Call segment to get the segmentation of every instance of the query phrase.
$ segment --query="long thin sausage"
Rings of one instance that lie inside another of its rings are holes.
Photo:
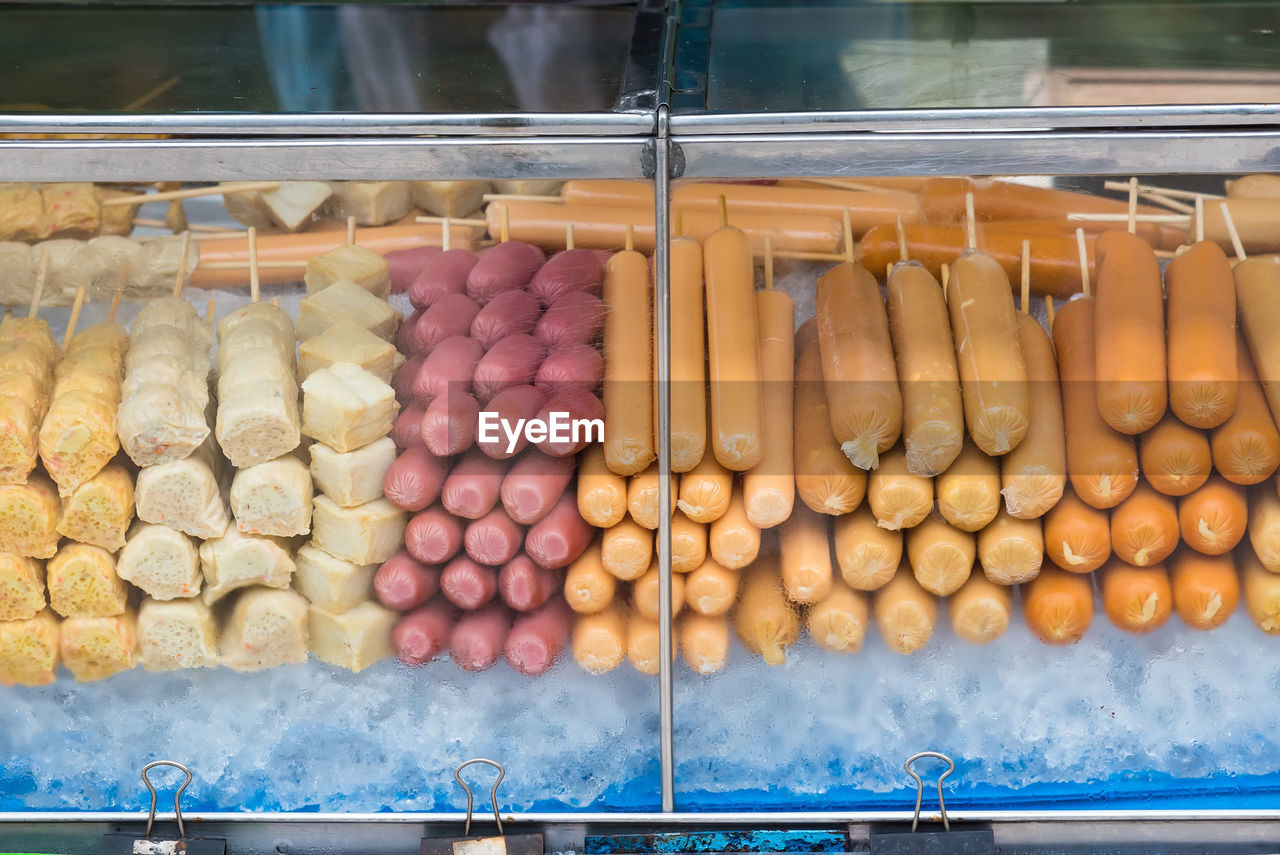
[[[1057,359],[1048,335],[1036,320],[1019,312],[1017,329],[1029,386],[1030,422],[1026,436],[1020,444],[1000,459],[1001,492],[1008,512],[1015,517],[1025,519],[1041,517],[1061,499],[1067,478],[1065,432]]]
[[[1149,244],[1126,232],[1108,231],[1098,238],[1097,251],[1100,260],[1097,281],[1095,338],[1096,393],[1099,413],[1110,427],[1125,434],[1138,434],[1153,427],[1164,414],[1167,403],[1166,345],[1163,298],[1158,260]]]
[[[709,531],[709,550],[717,562],[730,569],[739,569],[747,566],[757,559],[761,542],[761,532],[747,517],[741,490],[735,489],[725,514],[711,523]]]
[[[708,237],[704,244],[704,284],[706,307],[711,449],[722,466],[735,471],[749,470],[760,462],[763,451],[763,406],[761,401],[758,321],[754,290],[754,269],[751,249],[746,235],[738,228],[724,226]]]
[[[814,643],[828,651],[846,653],[856,653],[861,649],[870,620],[870,606],[867,594],[852,589],[840,579],[835,579],[829,593],[810,608],[806,617],[806,628]]]
[[[677,625],[681,654],[688,667],[700,674],[710,674],[722,670],[727,663],[729,651],[730,633],[728,620],[723,616],[707,616],[690,611],[683,613]]]
[[[1045,550],[1041,521],[1037,519],[1016,519],[1003,510],[995,520],[977,534],[978,559],[987,578],[997,584],[1012,585],[1026,582],[1038,575],[1042,567]]]
[[[706,450],[707,430],[703,264],[702,249],[698,241],[676,236],[670,243],[670,380],[669,385],[671,470],[678,473],[688,472],[701,461]]]
[[[1206,241],[1198,243],[1170,263],[1165,274],[1167,296],[1169,405],[1178,418],[1194,427],[1205,429],[1216,427],[1226,421],[1234,411],[1237,399],[1236,318],[1235,291],[1229,263],[1220,246]]]
[[[607,311],[604,332],[605,379],[604,384],[605,432],[604,440],[606,460],[611,470],[621,475],[631,475],[644,470],[655,458],[652,407],[652,294],[649,284],[648,264],[642,253],[631,251],[616,254],[605,267],[603,291]]]
[[[705,455],[693,470],[682,475],[680,480],[677,507],[693,521],[706,524],[718,519],[727,511],[733,492],[733,474],[719,464],[713,455]]]
[[[1239,555],[1241,574],[1241,578],[1246,608],[1251,618],[1260,629],[1270,634],[1280,633],[1280,576],[1263,567],[1256,557],[1246,551]]]
[[[708,558],[701,566],[686,575],[684,590],[686,604],[695,612],[709,616],[725,615],[733,606],[737,597],[741,581],[741,575],[739,571],[726,568],[719,564],[712,558]]]
[[[779,529],[780,564],[782,581],[789,601],[801,604],[813,604],[825,598],[832,588],[833,574],[827,516],[818,514],[806,508],[796,510]]]
[[[571,635],[573,655],[579,666],[589,673],[598,675],[616,669],[626,657],[628,610],[620,604],[614,604],[595,614],[577,614]]]
[[[1280,573],[1280,499],[1273,484],[1260,484],[1249,491],[1248,502],[1250,510],[1247,531],[1253,553],[1267,570],[1274,573]]]
[[[816,339],[816,324],[811,320],[801,327],[797,335],[798,358],[794,403],[794,463],[796,490],[804,504],[816,512],[836,515],[849,513],[858,507],[865,495],[867,478],[865,471],[855,467],[843,453],[831,430],[828,405],[822,378],[821,354]],[[813,334],[806,337],[806,329]]]
[[[793,420],[795,347],[795,303],[789,296],[780,291],[766,289],[756,293],[764,416],[762,440],[764,446],[760,462],[743,476],[742,486],[748,519],[760,528],[770,528],[786,521],[793,511],[795,493]]]
[[[1259,483],[1272,475],[1280,464],[1280,435],[1274,423],[1243,337],[1237,337],[1237,401],[1235,410],[1225,423],[1213,430],[1210,440],[1213,467],[1230,482],[1244,485]]]
[[[632,584],[631,596],[633,607],[648,620],[658,621],[661,614],[659,592],[660,570],[656,560],[645,573]],[[684,591],[685,577],[681,575],[672,577],[671,600],[672,617],[678,616],[684,606]]]

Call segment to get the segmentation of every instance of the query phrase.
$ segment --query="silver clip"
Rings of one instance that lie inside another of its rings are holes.
[[[949,821],[945,806],[943,791],[943,782],[956,770],[956,763],[949,757],[941,753],[932,751],[924,751],[911,756],[904,765],[905,770],[915,780],[917,787],[917,794],[911,831],[916,832],[920,817],[924,787],[921,777],[913,770],[912,765],[917,760],[928,757],[944,760],[948,765],[948,769],[937,779],[939,805],[944,831],[949,831]]]
[[[463,780],[460,774],[463,769],[474,764],[487,764],[498,770],[498,777],[491,789],[490,795],[493,815],[500,834],[505,834],[499,812],[496,796],[497,788],[505,777],[505,768],[495,761],[483,758],[475,758],[460,764],[455,770],[454,775],[455,779],[467,794],[467,809],[464,835],[469,835],[473,812],[473,792]]]
[[[148,775],[149,771],[158,766],[170,766],[181,770],[186,776],[185,780],[175,793],[174,800],[175,815],[180,838],[185,840],[185,827],[180,805],[180,800],[183,793],[193,780],[193,775],[189,768],[178,762],[166,760],[158,760],[147,764],[141,771],[141,777],[150,795],[150,805],[145,835],[148,839],[151,835],[156,815],[157,803],[157,792]]]

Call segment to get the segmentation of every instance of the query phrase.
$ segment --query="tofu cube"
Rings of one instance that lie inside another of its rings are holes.
[[[395,553],[401,546],[407,522],[405,513],[383,498],[352,508],[342,508],[326,496],[320,495],[314,499],[312,544],[333,556],[360,565],[379,564]]]
[[[389,434],[399,411],[393,387],[356,364],[340,362],[311,374],[302,384],[303,396],[302,433],[340,452],[353,451]]]
[[[333,614],[341,613],[369,600],[373,577],[378,565],[358,565],[335,557],[307,543],[297,553],[294,585],[313,605]]]
[[[57,491],[52,482],[41,474],[32,474],[25,484],[0,486],[0,551],[36,558],[50,558],[56,553],[59,537],[57,529],[60,513],[60,502]]]
[[[329,185],[324,182],[306,181],[283,181],[276,190],[262,193],[261,200],[273,222],[288,231],[295,232],[312,223],[313,217],[331,196],[332,192]]]
[[[245,468],[277,458],[294,450],[300,442],[298,406],[296,392],[296,384],[291,381],[287,387],[275,385],[256,388],[245,386],[232,387],[219,402],[216,418],[215,435],[223,454],[237,468]]]
[[[354,283],[344,279],[336,281],[328,287],[309,295],[301,300],[297,330],[299,340],[305,341],[318,335],[340,321],[348,321],[361,327],[389,342],[394,339],[400,322],[400,316],[387,302]]]
[[[197,598],[164,602],[148,599],[141,604],[137,619],[138,662],[148,671],[165,671],[190,668],[215,667],[219,664],[217,627],[210,607]]]
[[[11,240],[28,241],[48,236],[43,232],[45,221],[42,195],[38,185],[24,183],[0,183],[0,234]]]
[[[135,666],[136,617],[131,609],[118,616],[108,617],[76,617],[64,619],[60,627],[60,655],[63,663],[78,681],[87,682],[103,679]]]
[[[94,184],[83,182],[65,182],[41,185],[41,193],[44,215],[43,234],[86,239],[97,234],[99,230],[101,205]]]
[[[138,472],[136,495],[138,517],[144,521],[165,526],[203,540],[220,537],[226,530],[230,521],[226,504],[215,469],[216,454],[210,438],[189,457],[145,467]]]
[[[134,232],[134,220],[138,214],[139,204],[118,204],[100,209],[100,225],[98,234],[102,236],[128,236]],[[141,199],[143,194],[136,190],[98,186],[96,189],[99,200],[105,201],[110,199],[125,198]]]
[[[59,660],[59,620],[50,610],[45,609],[29,619],[0,622],[0,685],[8,686],[17,685],[37,686],[46,685],[54,681],[56,668]]]
[[[394,373],[396,349],[393,345],[354,323],[343,320],[300,345],[299,353],[298,377],[302,381],[316,371],[343,362],[355,364],[366,370],[385,383],[389,383]]]
[[[444,217],[464,217],[483,207],[483,196],[491,191],[491,182],[478,180],[456,180],[452,181],[410,181],[412,199],[415,206],[433,215]]]
[[[307,601],[294,591],[265,588],[250,588],[239,595],[222,629],[223,664],[240,671],[254,671],[286,664],[305,662],[308,654]]]
[[[105,549],[87,544],[67,543],[48,563],[46,569],[50,606],[62,617],[109,617],[121,614],[125,611],[129,593],[128,585],[117,575],[115,557]]]
[[[353,244],[341,244],[333,249],[308,260],[304,277],[307,293],[312,294],[329,287],[340,280],[350,281],[376,297],[386,300],[390,293],[389,266],[383,257],[374,251]]]
[[[311,522],[312,479],[307,465],[293,455],[285,455],[280,458],[237,471],[230,489],[230,504],[240,533],[287,537],[309,533]]]
[[[359,225],[382,225],[404,217],[412,206],[410,184],[404,181],[345,181],[330,183],[335,197],[335,208],[341,218],[354,216]]]
[[[202,543],[199,552],[205,583],[203,598],[206,604],[212,605],[231,591],[257,585],[273,588],[285,588],[289,586],[295,569],[294,561],[287,541],[275,538],[242,534],[233,526],[220,538]]]
[[[138,587],[156,600],[166,600],[193,597],[200,593],[202,577],[199,555],[191,539],[185,534],[162,525],[138,523],[133,528],[123,549],[119,554],[116,570],[120,577]]]
[[[223,203],[229,215],[237,221],[247,226],[263,229],[270,228],[273,224],[271,213],[264,203],[262,190],[227,193],[223,193]],[[233,184],[238,182],[229,182]]]
[[[344,453],[335,451],[323,443],[315,443],[310,447],[311,461],[310,470],[315,487],[341,507],[350,508],[372,501],[383,496],[383,484],[386,473],[396,456],[395,442],[389,437],[383,437],[357,450]]]
[[[373,602],[365,602],[343,613],[335,614],[313,605],[308,609],[308,624],[312,652],[322,661],[354,672],[358,672],[393,654],[391,639],[392,630],[398,618],[397,614]]]
[[[0,553],[0,621],[29,620],[46,608],[45,570],[42,563],[32,559],[7,553]]]

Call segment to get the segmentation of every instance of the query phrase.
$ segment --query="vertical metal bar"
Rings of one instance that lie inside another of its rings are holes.
[[[672,499],[670,488],[670,434],[669,359],[670,337],[669,262],[669,202],[670,180],[669,149],[669,113],[666,103],[658,107],[657,136],[655,142],[655,344],[656,351],[655,378],[657,392],[657,435],[659,479],[659,516],[658,539],[660,579],[660,648],[659,677],[660,697],[662,812],[674,812],[673,687],[673,654],[671,516]]]

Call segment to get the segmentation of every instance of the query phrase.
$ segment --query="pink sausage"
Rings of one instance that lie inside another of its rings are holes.
[[[412,394],[416,399],[426,402],[453,389],[464,391],[469,389],[477,365],[484,353],[483,348],[472,339],[460,336],[454,336],[439,342],[421,364],[412,385]]]
[[[478,261],[477,257],[469,251],[458,249],[452,249],[441,253],[425,265],[422,271],[410,286],[408,292],[411,303],[418,308],[427,308],[446,295],[465,293],[467,276]]]
[[[474,449],[464,455],[456,464],[444,483],[441,493],[441,502],[445,509],[454,515],[468,519],[479,519],[489,512],[497,503],[504,470],[503,464]]]
[[[510,386],[527,384],[533,380],[538,368],[545,356],[545,349],[533,336],[521,334],[506,337],[495,343],[475,366],[473,385],[478,397],[486,401],[502,390]]]
[[[497,572],[494,568],[481,565],[465,555],[458,555],[444,567],[439,580],[440,592],[451,602],[463,610],[473,610],[478,609],[489,603],[497,592]]]
[[[453,516],[441,508],[436,506],[417,513],[407,524],[405,535],[405,547],[413,557],[424,564],[442,564],[458,553],[462,546],[463,532],[461,523]]]
[[[413,348],[410,352],[417,352],[429,350],[451,336],[468,336],[473,320],[481,309],[472,299],[464,294],[451,294],[443,297],[424,310],[421,316],[415,324],[409,342]]]
[[[541,308],[536,298],[526,290],[512,290],[499,293],[476,314],[470,328],[470,336],[481,343],[486,349],[492,347],[497,341],[510,335],[530,333],[541,313]]]
[[[604,407],[597,397],[589,391],[581,388],[569,388],[558,393],[548,400],[540,410],[536,418],[546,421],[550,419],[551,412],[568,413],[569,420],[586,419],[604,419]],[[599,441],[598,431],[579,430],[579,442],[553,442],[549,439],[537,442],[536,446],[546,454],[556,457],[566,457],[584,449],[592,440]]]
[[[397,457],[388,469],[384,477],[384,494],[390,502],[403,510],[414,512],[422,510],[434,502],[439,496],[448,471],[448,461],[435,455],[419,442],[409,447]]]
[[[498,506],[483,517],[468,524],[464,534],[464,547],[467,555],[478,563],[486,565],[501,565],[511,560],[519,550],[523,542],[524,530],[518,525]]]
[[[535,376],[535,385],[547,389],[553,393],[576,387],[593,392],[599,385],[603,377],[603,360],[601,354],[595,347],[585,344],[572,344],[560,347],[550,353],[540,366]]]
[[[397,250],[386,253],[384,257],[388,264],[392,293],[406,293],[428,263],[441,254],[443,250],[435,246],[420,246],[401,250]]]
[[[528,530],[525,541],[525,552],[540,566],[550,569],[559,569],[565,567],[581,555],[590,543],[595,530],[581,518],[577,508],[576,497],[572,491],[564,493],[551,511],[540,521]]]
[[[387,608],[403,612],[412,610],[426,602],[438,589],[438,569],[421,564],[406,551],[401,550],[383,563],[375,573],[373,585],[378,599]]]
[[[422,442],[421,424],[425,408],[420,402],[413,402],[404,408],[394,423],[390,434],[398,449],[404,449]]]
[[[392,643],[401,662],[410,665],[422,665],[437,658],[446,647],[456,619],[456,609],[446,600],[437,598],[400,618],[392,631]]]
[[[507,450],[510,441],[500,425],[504,422],[514,428],[518,423],[535,417],[547,399],[547,392],[530,385],[517,385],[505,388],[490,399],[484,409],[496,415],[499,420],[490,435],[497,438],[486,443],[477,432],[477,445],[487,455],[495,459],[506,459],[518,453],[528,445],[522,429],[511,452]]]
[[[501,501],[508,515],[519,524],[530,525],[536,523],[548,514],[564,492],[572,478],[575,470],[575,460],[571,457],[556,458],[546,455],[535,449],[531,449],[522,454],[503,479],[500,492]]]
[[[461,668],[468,671],[482,671],[494,665],[502,654],[503,646],[511,626],[512,617],[509,611],[498,602],[480,611],[462,615],[454,627],[449,640],[451,658]]]
[[[545,255],[537,247],[518,241],[509,241],[490,248],[467,275],[466,292],[479,303],[484,304],[503,291],[525,288],[538,268],[545,262]]]
[[[392,380],[392,385],[400,402],[410,401],[413,395],[412,390],[418,374],[425,359],[424,355],[416,355],[408,358],[394,374]]]
[[[451,390],[448,394],[436,396],[426,408],[420,422],[420,435],[427,448],[435,455],[448,456],[463,452],[474,445],[479,405],[474,396],[467,392]]]
[[[585,292],[599,295],[603,276],[603,263],[594,251],[585,249],[570,249],[558,253],[546,262],[533,276],[529,284],[529,291],[544,307],[550,305],[563,294],[573,292]]]
[[[526,612],[536,609],[548,600],[562,585],[563,574],[539,566],[523,553],[517,555],[506,564],[499,573],[498,585],[500,594],[504,602],[517,611]]]
[[[535,325],[533,335],[549,350],[572,344],[590,344],[598,338],[603,325],[606,310],[603,302],[599,298],[585,292],[569,292],[560,297],[549,306]]]
[[[415,309],[408,318],[404,319],[396,331],[395,344],[398,351],[403,354],[409,354],[416,353],[420,350],[416,333],[416,325],[424,313],[425,309]]]
[[[558,598],[547,603],[532,614],[518,615],[507,637],[503,652],[508,663],[514,670],[529,676],[537,676],[546,672],[566,646],[572,626],[573,613],[563,599]]]

